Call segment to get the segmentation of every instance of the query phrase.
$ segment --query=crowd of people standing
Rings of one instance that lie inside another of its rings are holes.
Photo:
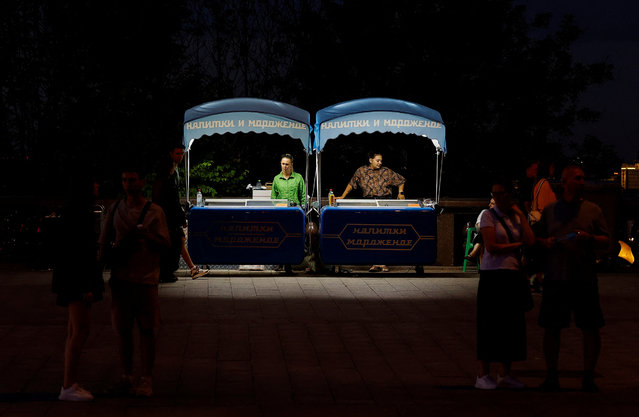
[[[538,323],[545,330],[543,343],[547,372],[546,378],[540,388],[543,392],[560,390],[558,363],[561,330],[569,326],[572,318],[583,333],[584,369],[582,389],[591,393],[598,390],[594,380],[594,370],[600,350],[599,330],[605,323],[600,305],[595,265],[596,251],[607,248],[609,242],[608,231],[601,209],[595,204],[583,199],[584,171],[579,166],[569,165],[562,171],[560,199],[556,198],[545,174],[538,165],[529,169],[532,186],[529,202],[522,207],[515,203],[512,182],[508,180],[494,180],[490,191],[491,205],[481,213],[477,221],[482,238],[482,257],[477,297],[477,351],[478,369],[474,387],[481,389],[509,388],[520,389],[525,387],[511,372],[512,362],[526,360],[527,350],[525,313],[533,308],[528,279],[531,271],[543,279],[543,292]],[[104,290],[102,272],[106,263],[110,266],[111,318],[117,338],[122,375],[116,386],[117,393],[151,396],[153,392],[152,375],[155,357],[155,341],[160,320],[158,287],[160,282],[172,282],[180,255],[185,260],[194,279],[206,273],[193,264],[185,245],[184,227],[187,219],[179,202],[177,168],[184,155],[184,147],[176,144],[168,153],[168,159],[161,164],[153,188],[153,203],[142,194],[146,181],[146,173],[135,163],[121,169],[121,182],[125,197],[115,202],[108,208],[101,227],[97,227],[93,207],[97,191],[97,182],[75,185],[73,196],[62,215],[65,234],[70,240],[60,247],[75,249],[61,252],[53,276],[53,290],[57,295],[57,304],[68,309],[68,326],[65,350],[65,370],[59,400],[90,401],[94,396],[78,383],[79,360],[84,343],[89,333],[91,304],[102,299]],[[361,187],[365,198],[388,198],[392,187],[398,187],[398,198],[403,198],[405,179],[387,168],[382,170],[382,154],[372,153],[368,165],[358,169],[340,198]],[[273,193],[278,198],[298,199],[305,196],[305,190],[293,168],[293,157],[286,153],[281,159],[282,172],[275,177]],[[142,375],[133,376],[133,330],[138,326]],[[523,252],[533,247],[545,261],[532,270],[524,263]],[[497,378],[491,375],[491,363],[498,363]],[[385,265],[374,265],[371,270],[384,270]]]
[[[525,312],[533,308],[526,270],[524,248],[536,248],[534,253],[543,259],[531,270],[543,274],[543,288],[538,323],[544,329],[543,348],[547,370],[546,377],[539,389],[545,392],[559,391],[560,385],[558,365],[561,329],[569,327],[572,319],[583,334],[583,369],[582,390],[588,392],[599,391],[593,377],[601,345],[599,329],[605,324],[599,298],[596,265],[597,251],[608,249],[609,234],[602,211],[597,205],[583,198],[585,175],[581,166],[569,165],[562,171],[560,199],[556,199],[549,186],[542,204],[539,197],[548,181],[536,173],[530,176],[534,179],[532,204],[526,206],[528,214],[513,200],[514,194],[510,181],[497,181],[492,184],[491,195],[495,202],[495,208],[483,211],[479,222],[484,247],[477,298],[477,357],[479,364],[475,387],[479,389],[494,389],[500,387],[516,389],[524,388],[524,384],[509,373],[512,362],[526,359]],[[490,373],[490,362],[500,363],[496,380]],[[529,213],[539,209],[539,215]]]

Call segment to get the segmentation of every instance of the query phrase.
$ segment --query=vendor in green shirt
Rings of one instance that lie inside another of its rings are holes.
[[[293,157],[289,154],[284,154],[281,158],[281,167],[282,171],[274,177],[272,186],[271,199],[286,199],[293,202],[299,206],[305,201],[305,185],[303,177],[299,174],[293,171]]]

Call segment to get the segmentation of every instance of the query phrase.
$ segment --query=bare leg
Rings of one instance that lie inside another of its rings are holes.
[[[155,358],[155,332],[153,328],[147,329],[140,328],[140,345],[141,361],[143,368],[143,376],[148,377],[152,376],[152,372],[154,364]]]
[[[477,243],[475,244],[474,244],[473,248],[469,254],[467,255],[469,258],[473,258],[478,255],[479,252],[481,248],[481,244]]]
[[[485,375],[489,374],[490,370],[490,362],[485,361],[483,360],[479,360],[478,363],[478,376],[481,377],[485,376]]]
[[[68,307],[68,330],[65,348],[65,353],[64,378],[63,385],[65,389],[77,382],[79,362],[83,347],[89,334],[90,326],[90,305],[80,301],[70,303]]]
[[[584,373],[582,383],[582,390],[588,392],[597,392],[598,388],[594,381],[594,370],[600,353],[601,343],[599,329],[595,329],[593,330],[582,330],[583,334],[584,368]]]
[[[499,375],[503,377],[510,375],[511,366],[511,362],[504,362],[500,363],[498,371]]]
[[[191,259],[190,255],[186,246],[186,238],[183,236],[181,240],[181,255],[185,262],[189,268],[189,269],[193,269],[195,266]]]
[[[584,371],[594,372],[595,367],[598,360],[599,355],[601,347],[601,340],[600,336],[599,329],[592,330],[583,330],[584,367]]]
[[[159,296],[157,287],[146,288],[140,302],[141,310],[138,315],[137,320],[139,329],[141,362],[143,369],[142,373],[144,377],[151,377],[155,359],[156,339],[157,327],[159,323]]]
[[[477,376],[475,382],[474,387],[477,389],[488,390],[497,389],[497,382],[491,377],[490,372],[490,368],[491,362],[483,360],[478,360]]]
[[[113,303],[111,312],[112,316],[112,324],[118,340],[118,346],[120,357],[120,362],[125,375],[129,376],[133,374],[133,329],[134,321],[133,317],[129,317],[128,314],[124,314],[117,309]]]
[[[540,390],[546,392],[555,392],[560,390],[558,374],[558,364],[560,344],[560,329],[546,329],[543,340],[543,346],[547,372],[546,378],[540,387]]]

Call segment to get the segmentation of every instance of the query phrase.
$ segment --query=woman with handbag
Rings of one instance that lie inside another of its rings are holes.
[[[510,374],[511,362],[526,359],[526,333],[525,312],[532,308],[532,301],[525,275],[522,269],[521,254],[523,247],[533,245],[535,238],[524,213],[512,200],[512,185],[505,181],[495,181],[491,189],[491,196],[495,202],[495,207],[484,212],[480,220],[480,229],[484,243],[484,253],[481,264],[477,298],[477,345],[478,373],[475,384],[477,389],[494,389],[498,387],[521,389],[524,385]],[[493,361],[499,363],[498,376],[496,381],[490,374],[490,365]]]

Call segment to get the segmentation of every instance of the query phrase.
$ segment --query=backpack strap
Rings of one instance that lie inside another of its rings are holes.
[[[539,184],[535,193],[532,204],[532,210],[536,210],[539,211],[538,204],[538,196],[544,183],[546,182],[546,179],[542,179],[539,183]]]
[[[493,216],[497,218],[505,229],[509,242],[512,243],[516,242],[509,227],[507,225],[501,216],[499,216],[497,212],[492,208],[489,210],[492,212]]]
[[[112,243],[115,239],[114,217],[118,206],[122,200],[123,199],[118,199],[113,206],[110,212],[110,215],[108,219],[107,224],[109,228],[108,241]]]
[[[147,213],[151,205],[151,201],[147,201],[143,208],[139,218],[137,224],[142,224]]]
[[[505,222],[502,217],[498,215],[496,211],[492,208],[490,210],[493,214],[500,222],[504,228],[506,232],[509,243],[513,243],[517,242],[513,237],[512,233],[510,229]],[[517,256],[516,257],[520,266],[522,265],[522,255],[523,253],[521,248],[516,251],[515,252]]]

